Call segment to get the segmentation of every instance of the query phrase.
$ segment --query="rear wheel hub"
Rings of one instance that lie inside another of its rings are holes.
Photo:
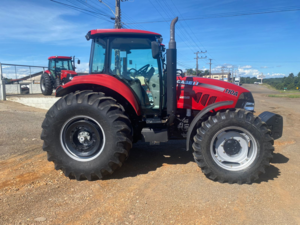
[[[238,154],[241,150],[242,146],[241,148],[240,142],[234,139],[229,139],[225,141],[224,146],[224,151],[229,155],[234,155]]]
[[[105,142],[105,138],[103,130],[99,123],[91,118],[83,116],[75,117],[70,120],[63,126],[61,134],[61,143],[64,150],[70,157],[78,161],[89,161],[95,158],[100,154],[103,149]]]

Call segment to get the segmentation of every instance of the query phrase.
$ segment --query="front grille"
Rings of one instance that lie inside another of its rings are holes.
[[[215,96],[214,96],[210,97],[210,98],[207,105],[213,104],[216,100],[218,98]]]
[[[202,94],[202,93],[200,92],[199,92],[194,95],[194,99],[198,104],[201,98]]]
[[[205,106],[209,97],[209,94],[204,94],[202,98],[201,99],[201,103],[204,107]]]

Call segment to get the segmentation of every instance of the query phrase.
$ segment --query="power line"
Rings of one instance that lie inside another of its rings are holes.
[[[285,12],[300,11],[300,8],[296,8],[298,9],[290,9],[282,10],[268,11],[262,12],[248,13],[244,13],[229,15],[218,15],[212,16],[214,15],[208,16],[210,15],[203,17],[199,17],[189,18],[181,19],[182,21],[195,20],[208,19],[217,18],[234,17],[244,16],[255,15],[267,14],[278,13]],[[138,24],[153,23],[157,23],[171,21],[171,19],[167,19],[163,21],[162,20],[154,21],[146,21],[131,23],[129,24]]]
[[[190,34],[191,33],[193,33],[190,28],[187,22],[185,21],[182,15],[180,11],[180,9],[179,11],[175,3],[171,0],[172,3],[174,7],[177,11],[178,12],[182,19],[180,19],[179,23],[179,25],[182,20],[185,22],[186,26],[189,30],[191,32],[187,32],[184,26],[183,27],[186,32],[190,38],[199,49],[201,50],[202,49],[198,46],[197,42],[195,42],[193,38]],[[209,54],[207,52],[207,55],[212,58],[214,58]],[[202,46],[204,50],[205,48],[200,42],[201,48]],[[217,62],[219,61],[214,60]]]
[[[55,3],[63,5],[69,8],[71,8],[75,10],[89,15],[97,18],[103,19],[108,22],[112,23],[113,22],[107,19],[108,18],[112,18],[108,16],[108,15],[89,10],[82,8],[67,4],[57,1],[53,0],[49,0]]]

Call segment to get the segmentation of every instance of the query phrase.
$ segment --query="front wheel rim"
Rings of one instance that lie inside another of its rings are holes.
[[[212,139],[210,147],[210,152],[213,159],[216,164],[222,168],[229,171],[238,171],[243,170],[251,166],[256,158],[258,151],[258,144],[256,140],[250,132],[243,128],[234,126],[230,126],[222,129],[215,134]]]
[[[83,162],[90,161],[96,158],[100,155],[104,148],[106,139],[104,131],[102,127],[99,122],[90,117],[86,116],[76,116],[67,121],[63,126],[60,133],[60,139],[61,145],[65,153],[74,160]]]

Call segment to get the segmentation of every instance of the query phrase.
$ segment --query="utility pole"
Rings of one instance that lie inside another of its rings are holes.
[[[210,60],[210,63],[206,63],[210,65],[210,69],[209,72],[210,78],[212,78],[211,75],[211,68],[212,62],[211,64],[212,59],[208,59]]]
[[[115,28],[117,29],[121,29],[122,25],[121,24],[121,11],[120,4],[120,0],[116,0],[115,7]]]
[[[116,0],[115,3],[115,12],[111,9],[109,5],[108,5],[104,2],[102,1],[104,0],[99,0],[99,2],[103,4],[110,9],[114,16],[115,22],[114,28],[116,29],[120,29],[122,28],[121,17],[121,12],[120,1],[128,1],[126,0]]]
[[[115,3],[115,13],[105,2],[104,4],[103,0],[99,0],[99,2],[105,5],[111,10],[114,15],[115,23],[114,28],[116,29],[120,29],[122,28],[121,19],[121,14],[120,1],[128,1],[126,0],[116,0]],[[117,75],[121,75],[121,64],[120,51],[119,49],[115,49],[115,61],[116,73]]]
[[[201,52],[198,51],[193,54],[196,54],[196,59],[195,57],[196,61],[196,76],[198,76],[198,59],[203,59],[207,58],[207,56],[203,57],[202,56],[200,57],[199,58],[198,54],[207,53],[207,51],[203,52],[202,50]]]

